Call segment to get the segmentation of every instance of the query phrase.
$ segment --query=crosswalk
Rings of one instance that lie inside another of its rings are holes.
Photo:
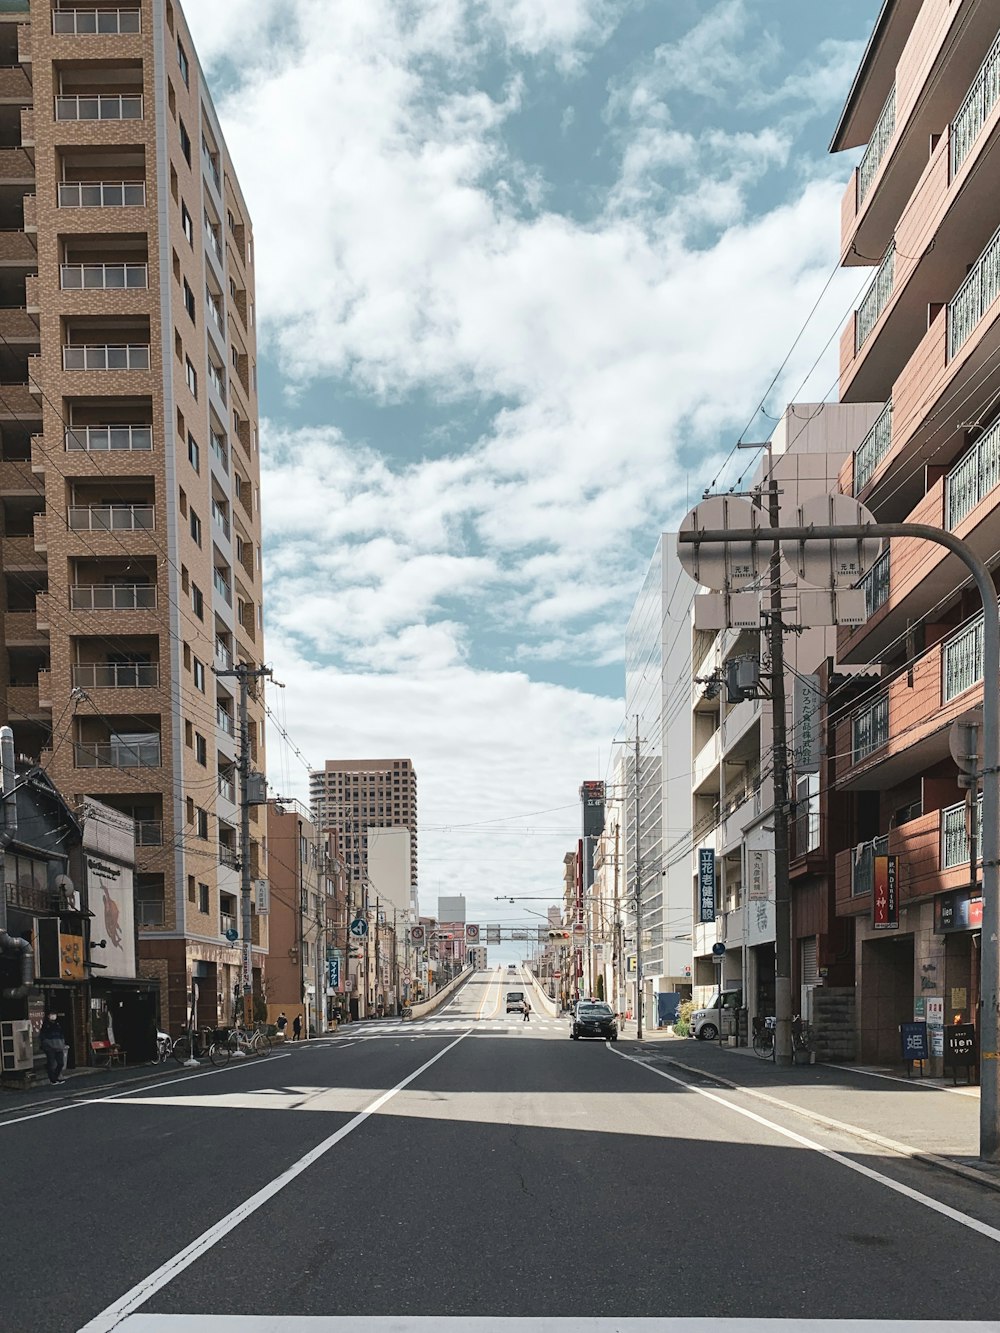
[[[494,1035],[523,1036],[528,1037],[542,1035],[568,1035],[567,1022],[557,1019],[533,1018],[527,1024],[519,1018],[506,1020],[502,1018],[486,1019],[458,1015],[402,1022],[388,1021],[357,1022],[342,1029],[330,1042],[337,1043],[365,1040],[396,1040],[420,1037],[442,1037],[467,1031],[471,1028],[473,1036]]]

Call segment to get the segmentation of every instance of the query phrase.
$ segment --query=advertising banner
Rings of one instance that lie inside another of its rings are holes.
[[[879,855],[874,857],[873,929],[898,929],[899,923],[897,874],[898,868],[898,859],[896,855]]]
[[[714,922],[716,915],[716,870],[714,849],[702,848],[699,852],[699,922],[704,923]]]
[[[753,901],[767,901],[769,897],[768,868],[768,852],[764,849],[747,850],[748,900]]]

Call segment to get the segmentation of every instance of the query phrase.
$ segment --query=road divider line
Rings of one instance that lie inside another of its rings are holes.
[[[474,1030],[470,1028],[353,1117],[344,1125],[299,1159],[273,1180],[256,1192],[83,1326],[78,1333],[111,1333],[120,1323],[271,1199],[301,1175],[393,1098],[452,1050]]]
[[[833,1161],[860,1175],[877,1183],[995,1242],[1000,1244],[1000,1230],[978,1220],[842,1154],[762,1116],[715,1093],[660,1070],[638,1058],[618,1051],[609,1043],[605,1043],[607,1049],[620,1058],[636,1065],[678,1086],[716,1103],[737,1114]]]

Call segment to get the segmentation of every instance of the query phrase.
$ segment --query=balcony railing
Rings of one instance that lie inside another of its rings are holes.
[[[229,520],[224,510],[213,499],[211,503],[211,510],[213,519],[220,528],[227,539],[231,536]]]
[[[219,777],[219,794],[232,804],[236,804],[236,787],[234,782],[220,774]]]
[[[888,836],[875,838],[871,843],[863,844],[855,854],[852,866],[852,895],[857,896],[872,892],[874,885],[874,860],[876,856],[888,854]]]
[[[208,380],[212,383],[223,402],[226,402],[226,388],[224,375],[209,358],[207,365]]]
[[[220,914],[220,923],[219,932],[221,936],[225,937],[228,931],[238,931],[237,921],[235,916],[227,914]]]
[[[945,484],[945,527],[952,531],[1000,482],[1000,420],[999,418],[960,460],[947,476]]]
[[[155,927],[164,925],[164,898],[155,898],[153,899],[137,899],[137,922],[140,927]]]
[[[204,136],[202,142],[202,153],[203,159],[215,186],[216,191],[221,193],[222,184],[218,160],[217,156],[212,153]]]
[[[148,263],[126,263],[62,264],[60,270],[61,290],[87,289],[110,290],[148,289]]]
[[[159,684],[159,663],[82,663],[72,666],[73,685],[85,688],[113,688],[117,689],[140,688],[156,688]]]
[[[1000,293],[1000,231],[998,231],[985,248],[976,264],[960,286],[947,310],[948,326],[947,330],[948,354],[949,359],[955,356],[978,325],[986,311]]]
[[[212,452],[220,464],[224,472],[228,473],[229,469],[228,453],[223,438],[212,431],[210,434],[210,447]]]
[[[887,99],[859,167],[857,201],[859,209],[865,198],[876,175],[895,132],[896,124],[896,92],[894,83]]]
[[[895,268],[895,241],[890,245],[873,280],[856,312],[855,331],[855,352],[859,351],[869,336],[891,297],[894,284]]]
[[[143,119],[143,95],[105,94],[100,95],[57,96],[55,100],[55,120],[60,121],[118,121]]]
[[[215,662],[218,667],[223,670],[231,670],[233,663],[232,654],[222,641],[216,640],[215,649]]]
[[[217,706],[217,722],[220,729],[230,736],[234,734],[234,723],[232,715],[220,706]]]
[[[971,849],[967,821],[967,803],[963,801],[941,811],[941,869],[948,869],[969,862]],[[982,795],[978,799],[977,827],[981,827],[982,809]]]
[[[70,588],[71,609],[80,611],[103,610],[142,610],[157,609],[157,587],[152,584],[106,584],[102,585],[78,585]]]
[[[161,767],[161,753],[159,736],[128,742],[122,740],[89,744],[79,743],[75,744],[75,768],[92,768],[105,767],[126,769],[145,767]]]
[[[221,309],[218,303],[214,300],[206,296],[206,307],[208,315],[211,320],[216,326],[220,333],[224,332]]]
[[[865,591],[866,616],[870,618],[888,600],[890,589],[890,548],[887,547],[861,581],[859,586]]]
[[[141,504],[119,504],[121,505],[71,506],[68,511],[68,526],[75,531],[123,531],[152,530],[154,526],[154,506]]]
[[[215,588],[228,604],[232,605],[232,591],[230,586],[217,570],[213,571],[213,581]]]
[[[150,345],[137,344],[133,345],[68,345],[63,347],[63,369],[67,371],[80,370],[148,370],[150,365]]]
[[[968,156],[988,117],[1000,98],[1000,35],[998,35],[951,126],[950,138],[951,156],[951,173],[953,178]]]
[[[235,847],[221,841],[218,843],[218,854],[220,864],[228,868],[234,869],[238,867],[239,863],[239,859]]]
[[[220,263],[223,263],[222,247],[216,230],[206,220],[205,229],[209,247],[213,252]]]
[[[854,494],[858,495],[873,475],[878,465],[891,449],[892,414],[892,400],[885,405],[882,412],[856,450],[854,457]]]
[[[144,820],[135,822],[135,840],[137,846],[161,846],[163,842],[163,820]]]
[[[889,736],[889,702],[887,694],[883,694],[865,708],[854,713],[852,717],[852,740],[853,762],[857,763],[887,743]]]
[[[137,34],[141,32],[141,11],[137,9],[105,9],[99,10],[73,9],[54,11],[52,17],[52,32],[58,35],[87,35],[91,34],[108,35]]]
[[[947,703],[982,680],[983,676],[983,620],[981,616],[969,625],[964,627],[944,643],[942,654],[942,700]]]
[[[65,182],[58,185],[58,203],[60,207],[113,207],[146,206],[146,182]]]
[[[152,427],[148,425],[90,426],[67,429],[65,435],[65,447],[67,451],[106,452],[147,452],[153,449]]]

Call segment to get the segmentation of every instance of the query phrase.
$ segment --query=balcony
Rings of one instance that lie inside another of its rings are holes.
[[[856,312],[854,325],[855,355],[858,353],[871,334],[892,295],[895,279],[895,260],[896,248],[894,240],[890,245],[869,287]]]
[[[865,594],[866,616],[870,619],[889,599],[891,580],[891,549],[888,545],[858,585],[863,589]]]
[[[1000,230],[990,241],[948,306],[948,331],[947,356],[950,361],[965,343],[1000,293]]]
[[[850,853],[853,857],[851,880],[851,893],[854,897],[872,893],[874,884],[874,861],[876,856],[887,855],[889,851],[889,836],[876,837],[872,842],[861,845],[860,852]]]
[[[62,208],[96,208],[146,206],[146,189],[145,182],[65,182],[58,185],[58,205]]]
[[[143,119],[143,96],[120,94],[57,96],[55,100],[55,120],[61,122],[84,121],[130,121]]]
[[[70,506],[68,510],[68,527],[74,531],[151,531],[154,527],[155,506],[143,504],[112,504],[89,506]]]
[[[951,130],[951,172],[953,176],[957,174],[971,152],[991,113],[1000,100],[1000,34],[998,36],[971,86],[964,102],[953,120]]]
[[[852,746],[851,744],[852,762],[856,764],[887,744],[889,739],[889,694],[883,694],[863,708],[856,711],[851,719]]]
[[[76,611],[122,611],[155,610],[157,606],[157,587],[152,584],[103,584],[99,585],[78,585],[70,588],[70,607]]]
[[[877,174],[896,129],[896,88],[893,84],[858,169],[857,182],[857,209],[861,207]]]
[[[231,778],[227,778],[220,772],[218,782],[219,795],[235,806],[237,797],[235,782]]]
[[[62,290],[148,290],[148,263],[99,263],[81,264],[61,264],[60,269],[60,286]]]
[[[211,501],[211,511],[213,520],[217,526],[221,529],[226,539],[230,539],[231,533],[229,520],[223,507],[216,502],[214,498]]]
[[[158,846],[163,846],[163,820],[136,820],[135,825],[135,842],[137,847]]]
[[[148,344],[130,344],[126,345],[67,345],[63,347],[63,370],[70,371],[150,370],[150,349]]]
[[[153,449],[152,430],[151,425],[92,426],[72,428],[65,431],[65,447],[67,451],[102,452],[149,452]]]
[[[221,266],[224,262],[222,249],[217,227],[215,227],[206,220],[205,228],[207,241],[209,248]]]
[[[970,624],[962,628],[942,645],[942,697],[945,702],[949,702],[981,682],[983,678],[983,619],[980,615]]]
[[[219,935],[225,937],[229,931],[234,931],[238,932],[237,918],[233,915],[223,914],[220,915]]]
[[[231,670],[233,665],[233,658],[231,653],[224,643],[217,639],[215,645],[215,664],[219,669],[227,671]]]
[[[892,418],[893,406],[891,398],[886,404],[883,411],[860,444],[854,454],[853,482],[853,492],[855,496],[859,495],[873,475],[882,459],[889,453],[892,445]]]
[[[207,372],[209,381],[214,387],[222,402],[226,403],[226,388],[224,371],[222,371],[209,359],[207,363]]]
[[[218,569],[213,570],[213,582],[215,589],[228,605],[232,606],[232,590],[230,585],[220,573]]]
[[[140,928],[163,927],[165,919],[165,900],[161,897],[149,899],[137,899],[136,904],[136,913],[137,923]]]
[[[232,714],[220,706],[217,706],[217,725],[223,732],[230,736],[234,736],[234,723]]]
[[[229,463],[228,454],[224,439],[213,430],[210,434],[210,448],[211,452],[218,462],[224,473],[228,474],[229,468]]]
[[[134,689],[155,688],[159,686],[159,663],[99,663],[76,663],[72,668],[73,685],[86,689]]]
[[[218,856],[220,865],[230,869],[239,869],[239,858],[235,846],[221,840],[218,844]]]
[[[160,737],[149,736],[141,739],[129,740],[122,738],[107,742],[87,743],[77,742],[74,747],[75,753],[74,766],[78,768],[104,768],[127,769],[150,767],[159,768],[161,764]]]
[[[52,30],[54,35],[113,35],[136,34],[141,33],[141,11],[137,9],[71,9],[54,11],[52,17]]]
[[[968,811],[967,803],[962,801],[941,811],[941,868],[945,870],[970,863],[970,841],[967,821]],[[977,827],[981,827],[982,805],[982,795],[978,799]]]

